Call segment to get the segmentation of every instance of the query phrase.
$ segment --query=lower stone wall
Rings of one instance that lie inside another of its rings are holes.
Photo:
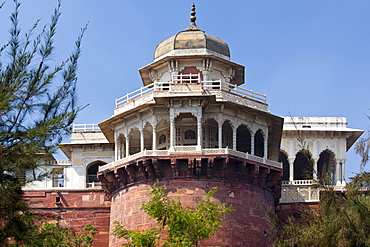
[[[276,213],[279,219],[283,221],[287,220],[288,217],[293,217],[299,219],[301,218],[301,213],[308,210],[318,210],[319,208],[319,202],[298,202],[296,203],[280,203],[278,204],[276,209]]]
[[[30,201],[30,205],[33,210],[38,213],[43,214],[51,221],[58,221],[62,226],[73,227],[76,231],[81,232],[83,227],[89,223],[98,229],[97,233],[94,237],[94,247],[105,247],[109,246],[110,205],[110,201],[103,191],[88,191],[60,191],[56,192],[46,191],[25,191],[24,198]]]
[[[196,198],[203,198],[206,192],[212,188],[217,186],[218,190],[214,199],[216,203],[228,203],[233,205],[235,211],[225,216],[222,226],[216,234],[209,239],[199,244],[200,246],[269,246],[268,237],[272,235],[272,230],[266,216],[268,212],[275,213],[274,195],[270,190],[254,184],[220,179],[193,179],[177,178],[179,179],[160,180],[160,185],[166,184],[170,197],[179,197],[184,204],[191,206],[195,206]],[[122,189],[114,194],[112,198],[111,213],[111,228],[114,221],[119,221],[127,229],[146,230],[157,225],[154,220],[150,220],[146,213],[140,210],[143,201],[150,200],[147,196],[149,187],[153,184],[150,182],[142,182]],[[124,239],[116,239],[110,235],[110,246],[120,246],[124,243]]]

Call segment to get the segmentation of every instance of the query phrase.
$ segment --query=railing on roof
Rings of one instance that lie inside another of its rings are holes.
[[[193,74],[189,73],[191,74],[173,74],[172,77],[172,83],[176,84],[181,83],[198,83],[198,84],[202,82],[201,79],[201,77],[199,73],[197,74]]]
[[[71,165],[71,161],[69,160],[53,160],[46,162],[51,165],[60,165],[62,166]]]
[[[130,93],[128,93],[124,96],[120,98],[116,99],[116,107],[118,107],[136,99],[141,97],[141,96],[145,95],[154,91],[154,83],[151,84],[140,88]]]
[[[100,132],[101,130],[99,126],[97,125],[99,124],[74,124],[73,126],[73,130],[71,131],[76,132]]]
[[[266,103],[266,95],[255,92],[251,90],[245,89],[236,85],[237,84],[232,84],[225,82],[217,81],[209,81],[208,84],[203,84],[203,88],[207,90],[216,89],[224,91],[233,93],[244,98],[248,98],[264,103]],[[215,82],[217,83],[218,82],[220,84],[215,84]]]
[[[316,202],[320,200],[320,190],[319,188],[315,188],[310,185],[292,186],[288,186],[283,184],[282,187],[280,202],[281,203],[303,202]]]
[[[282,181],[282,184],[285,185],[312,185],[318,182],[312,179],[310,180],[301,180],[285,181],[287,180]]]
[[[140,88],[117,99],[116,102],[116,108],[117,108],[130,102],[134,101],[143,96],[153,92],[169,91],[170,93],[172,90],[172,86],[178,84],[201,84],[203,91],[208,91],[212,93],[212,91],[221,91],[231,93],[240,97],[249,99],[254,100],[261,103],[266,103],[266,95],[257,93],[251,90],[245,89],[235,84],[231,84],[220,80],[210,81],[201,81],[200,74],[183,74],[179,75],[172,75],[172,81],[168,82],[155,82],[146,86]]]

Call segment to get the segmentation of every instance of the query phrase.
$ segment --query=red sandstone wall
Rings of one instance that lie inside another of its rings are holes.
[[[109,246],[108,240],[109,238],[110,200],[106,197],[104,192],[100,191],[62,191],[56,192],[34,191],[26,191],[23,196],[31,202],[31,206],[36,213],[49,214],[50,216],[58,218],[61,225],[72,227],[77,231],[81,231],[86,224],[91,224],[98,229],[98,233],[94,236],[94,247],[105,247]],[[59,197],[60,203],[56,203],[56,198]]]
[[[318,210],[319,208],[319,202],[301,202],[297,203],[282,203],[277,206],[276,214],[280,220],[285,221],[289,217],[301,218],[301,212],[304,212],[308,210],[312,210],[314,212]]]
[[[199,246],[269,246],[267,239],[270,234],[272,234],[268,221],[265,216],[266,212],[275,212],[274,198],[272,193],[261,187],[247,183],[223,180],[191,179],[177,179],[165,181],[171,196],[180,197],[182,202],[194,206],[195,199],[203,197],[206,192],[213,187],[217,187],[218,191],[215,196],[217,202],[224,203],[231,203],[236,210],[224,218],[223,225],[218,232],[214,236],[200,244]],[[151,184],[149,183],[140,183],[132,186],[120,191],[113,196],[111,208],[111,228],[115,220],[121,222],[126,229],[130,229],[145,230],[150,228],[156,226],[154,220],[149,220],[147,215],[140,210],[141,203],[149,199],[146,195]],[[120,246],[125,241],[110,236],[110,246]],[[161,185],[165,182],[162,180]]]

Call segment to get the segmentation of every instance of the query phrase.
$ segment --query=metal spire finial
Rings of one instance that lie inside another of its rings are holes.
[[[192,11],[189,13],[191,13],[190,22],[191,20],[189,27],[184,30],[186,31],[201,31],[197,26],[195,22],[196,20],[196,16],[195,5],[193,2],[192,7]]]
[[[196,18],[195,14],[196,15],[195,9],[195,5],[193,2],[192,7],[192,11],[190,12],[191,14],[190,21],[194,23],[195,23]]]

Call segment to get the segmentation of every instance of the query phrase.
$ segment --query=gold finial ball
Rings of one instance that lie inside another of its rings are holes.
[[[193,4],[192,7],[192,11],[189,13],[191,13],[191,17],[190,18],[191,22],[195,22],[196,18],[195,14],[196,16],[195,8],[195,4]]]

